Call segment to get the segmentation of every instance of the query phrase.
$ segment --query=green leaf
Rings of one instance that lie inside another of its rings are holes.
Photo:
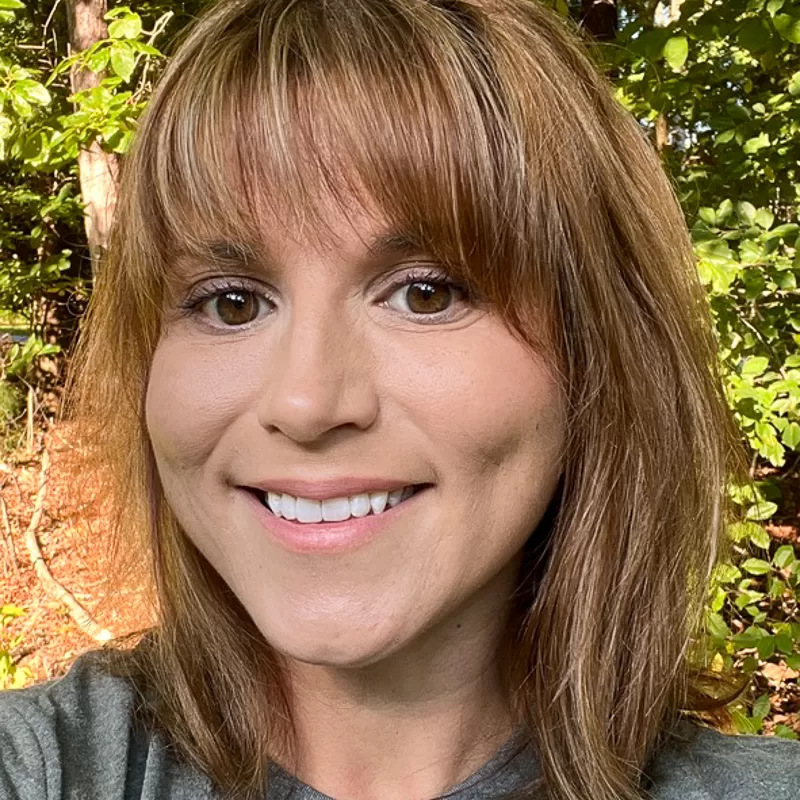
[[[772,212],[765,208],[759,208],[755,216],[755,221],[757,225],[765,230],[769,230],[772,226],[775,218]]]
[[[775,653],[776,646],[775,637],[768,636],[759,640],[756,646],[759,657],[763,660],[769,660]]]
[[[730,712],[737,729],[740,734],[749,735],[757,734],[759,729],[758,725],[749,717],[741,711],[737,709],[735,709]]]
[[[736,131],[733,127],[728,129],[716,135],[715,142],[718,144],[724,144],[730,142],[735,137]]]
[[[776,647],[779,652],[785,655],[792,655],[794,643],[791,636],[787,633],[779,633],[775,638]]]
[[[741,578],[741,572],[735,565],[728,563],[720,563],[716,565],[715,572],[715,580],[722,584],[727,584],[735,582]]]
[[[686,61],[688,56],[688,39],[684,36],[673,36],[664,44],[663,55],[672,68],[677,71],[681,69]]]
[[[158,57],[164,55],[156,48],[143,42],[135,41],[130,41],[129,44],[133,49],[144,54]]]
[[[742,669],[747,673],[751,675],[759,668],[759,663],[758,659],[751,656],[747,656],[742,663]]]
[[[736,210],[738,215],[741,220],[749,225],[754,225],[756,218],[756,207],[750,202],[745,201],[737,204]]]
[[[764,718],[770,713],[771,709],[770,696],[765,694],[758,697],[757,700],[753,703],[752,712],[752,716],[757,717]]]
[[[761,559],[749,558],[744,561],[741,565],[742,570],[754,575],[761,575],[769,573],[771,571],[771,567],[769,563]]]
[[[786,584],[781,580],[777,578],[771,578],[769,586],[769,595],[771,599],[776,599],[781,597],[786,590]]]
[[[755,137],[749,139],[744,143],[743,148],[744,153],[748,155],[752,155],[756,153],[760,150],[769,146],[771,142],[769,135],[765,132],[763,132]]]
[[[794,548],[790,545],[781,545],[773,556],[772,561],[778,568],[783,569],[790,565],[795,558]]]
[[[788,14],[777,14],[773,19],[773,23],[780,36],[790,42],[796,44],[800,44],[800,19],[794,17]]]
[[[800,443],[800,425],[796,422],[790,422],[781,434],[781,439],[784,444],[791,449],[796,449]]]
[[[746,517],[748,520],[761,521],[768,519],[774,515],[778,508],[777,504],[771,501],[764,501],[753,505],[747,510]]]
[[[16,82],[15,90],[25,98],[29,102],[39,105],[46,105],[50,103],[51,96],[48,90],[40,83],[34,80],[27,79]]]
[[[753,378],[762,375],[766,370],[769,365],[769,360],[767,357],[759,356],[755,356],[747,359],[742,366],[741,373],[743,377]]]
[[[709,603],[709,606],[712,612],[719,612],[724,606],[727,596],[726,592],[722,587],[718,587],[714,593],[712,598]]]
[[[750,625],[743,631],[732,638],[734,645],[737,649],[746,649],[755,648],[760,640],[768,635],[763,629],[755,625]]]
[[[793,96],[797,96],[800,92],[800,71],[793,73],[790,79],[788,87],[789,89],[789,93]]]
[[[698,217],[709,226],[716,226],[716,213],[713,208],[709,207],[701,207],[698,212]]]
[[[32,109],[30,104],[19,92],[11,92],[10,95],[11,104],[14,110],[21,118],[26,119],[30,117],[32,113]]]
[[[776,725],[773,730],[774,735],[779,738],[783,738],[797,741],[796,740],[800,739],[800,735],[787,725],[781,723]]]
[[[766,20],[755,18],[750,18],[744,22],[738,33],[737,40],[738,45],[754,54],[761,53],[770,48],[772,35]]]
[[[788,655],[785,660],[787,665],[791,669],[796,670],[800,670],[800,654]]]
[[[86,67],[93,72],[98,73],[105,69],[108,65],[110,54],[108,47],[96,51],[86,58]]]
[[[0,0],[0,10],[17,10],[25,8],[25,4],[17,0]]]
[[[727,242],[719,239],[709,239],[697,243],[696,248],[697,254],[702,258],[716,264],[723,265],[728,265],[734,262],[733,254]],[[717,212],[718,222],[720,218],[719,212]]]
[[[708,612],[706,615],[706,622],[708,633],[715,639],[724,641],[731,636],[731,632],[720,613]]]
[[[131,50],[124,45],[115,43],[112,47],[110,59],[111,65],[114,72],[125,81],[129,80],[133,71],[135,62],[135,58]]]
[[[795,223],[787,223],[773,228],[766,237],[767,239],[782,238],[796,234],[800,231],[800,227]]]
[[[764,529],[755,522],[735,522],[729,526],[728,532],[730,537],[733,541],[738,543],[747,540],[752,540],[753,536],[758,536]]]
[[[108,27],[109,36],[113,39],[135,39],[142,33],[142,21],[138,14],[131,14],[110,23]]]
[[[758,547],[762,549],[769,549],[771,541],[771,538],[769,534],[764,528],[759,525],[755,525],[749,537],[751,542]]]
[[[727,198],[721,202],[721,203],[717,210],[717,217],[718,221],[723,222],[730,217],[734,210],[732,201],[728,198]]]

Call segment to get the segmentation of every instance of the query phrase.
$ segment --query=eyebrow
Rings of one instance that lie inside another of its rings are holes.
[[[222,273],[235,270],[257,273],[274,262],[263,249],[247,243],[221,240],[188,242],[174,252],[174,263],[179,266],[185,264],[201,264],[212,272],[218,271]],[[421,253],[424,249],[419,238],[407,232],[389,231],[369,238],[365,244],[369,258],[378,260],[390,257],[404,256]]]
[[[407,232],[392,231],[372,237],[367,244],[367,248],[370,255],[377,258],[391,256],[419,253],[426,249],[418,238]]]
[[[218,240],[216,241],[186,243],[173,252],[173,257],[177,262],[192,261],[198,261],[207,265],[218,265],[225,268],[237,267],[241,266],[245,267],[257,257],[256,249],[249,244]]]
[[[245,273],[255,278],[263,274],[266,266],[264,258],[254,246],[246,243],[221,240],[203,241],[192,240],[183,244],[172,252],[170,269],[167,277],[169,282],[175,281],[179,283],[195,275],[197,270],[202,270],[203,274],[224,276],[232,272]]]

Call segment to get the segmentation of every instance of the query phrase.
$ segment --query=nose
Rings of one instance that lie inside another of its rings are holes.
[[[346,316],[329,307],[323,310],[318,306],[291,310],[285,328],[278,337],[268,366],[257,412],[259,424],[268,431],[279,431],[297,443],[311,444],[331,431],[348,427],[365,430],[374,422],[378,413],[378,398],[364,336],[346,321]]]

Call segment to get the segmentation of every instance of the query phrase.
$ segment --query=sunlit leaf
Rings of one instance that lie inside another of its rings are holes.
[[[688,39],[684,36],[673,36],[668,40],[664,46],[663,55],[667,61],[674,70],[680,70],[686,62],[688,55]]]

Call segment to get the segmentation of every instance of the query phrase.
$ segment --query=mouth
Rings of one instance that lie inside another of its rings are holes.
[[[371,516],[379,516],[404,503],[433,484],[413,484],[391,491],[376,491],[321,500],[293,496],[285,493],[267,492],[257,489],[248,489],[273,516],[302,524],[336,523]]]

